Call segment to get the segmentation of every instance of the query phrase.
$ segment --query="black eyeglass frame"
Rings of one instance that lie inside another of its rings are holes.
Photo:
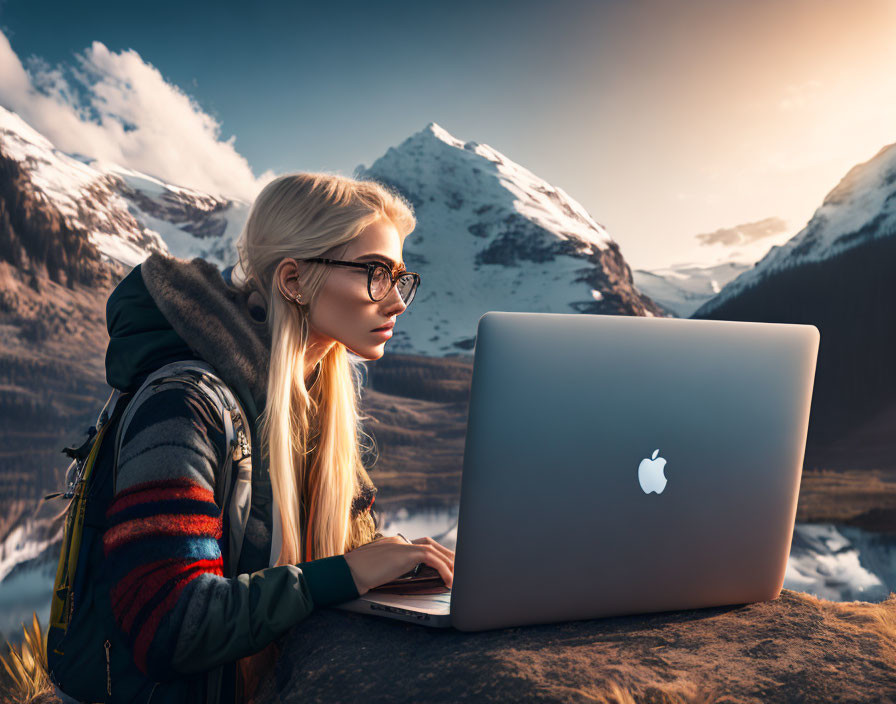
[[[394,275],[385,264],[378,262],[352,262],[316,257],[314,258],[299,259],[298,261],[302,261],[344,266],[367,269],[368,273],[367,288],[370,299],[374,302],[378,302],[386,298],[394,287],[400,277],[408,275],[415,277],[414,285],[409,301],[403,301],[408,307],[415,296],[421,280],[420,274],[414,272],[410,272],[405,269]],[[375,299],[372,294],[372,278],[377,268],[385,269],[389,277],[391,282],[390,286],[380,299]]]

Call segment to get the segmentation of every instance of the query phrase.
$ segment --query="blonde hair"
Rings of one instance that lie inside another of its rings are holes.
[[[308,303],[318,296],[329,267],[309,262],[302,292],[302,306],[286,300],[279,291],[274,273],[283,257],[299,259],[326,255],[330,250],[350,243],[366,226],[383,219],[392,222],[403,240],[417,225],[409,202],[379,183],[320,173],[296,173],[279,177],[267,184],[255,199],[238,242],[239,262],[234,269],[234,283],[247,290],[250,286],[263,296],[272,340],[266,400],[258,427],[263,456],[268,457],[273,494],[279,508],[283,535],[281,551],[276,564],[291,564],[341,554],[373,539],[376,527],[368,509],[352,519],[352,501],[359,489],[358,475],[366,476],[361,457],[362,415],[359,411],[363,361],[352,357],[344,345],[337,341],[321,360],[319,376],[308,392],[304,381],[305,355],[309,334]],[[300,497],[306,508],[306,534],[303,539],[299,513]]]

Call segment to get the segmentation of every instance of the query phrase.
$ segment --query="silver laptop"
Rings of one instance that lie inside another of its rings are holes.
[[[337,608],[467,631],[774,600],[781,591],[793,533],[820,334],[810,325],[578,314],[487,312],[478,322],[458,518],[454,582],[452,592],[434,596],[364,595]]]

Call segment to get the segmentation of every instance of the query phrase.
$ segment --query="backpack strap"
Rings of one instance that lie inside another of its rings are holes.
[[[114,390],[94,426],[89,429],[87,441],[79,448],[67,448],[63,451],[73,459],[66,473],[66,491],[47,495],[42,499],[41,503],[60,497],[69,502],[64,510],[56,518],[64,517],[63,536],[54,584],[49,625],[49,631],[52,635],[65,634],[72,620],[75,603],[74,595],[75,591],[80,595],[82,583],[75,584],[77,576],[83,579],[84,570],[78,571],[83,538],[85,534],[85,522],[88,511],[88,498],[91,494],[91,482],[99,451],[108,426],[120,415],[124,406],[120,392]],[[55,647],[59,640],[54,638],[52,652],[57,655],[64,654]]]
[[[235,577],[251,504],[251,478],[252,474],[250,436],[244,413],[236,397],[208,363],[198,360],[172,362],[151,373],[130,400],[118,426],[116,439],[112,491],[115,496],[119,453],[122,440],[135,412],[143,402],[167,385],[178,384],[197,390],[212,403],[222,418],[225,432],[225,444],[224,463],[215,482],[215,500],[228,515],[228,566]]]

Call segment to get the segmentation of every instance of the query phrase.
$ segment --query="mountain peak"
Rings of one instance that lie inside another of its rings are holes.
[[[438,123],[434,122],[429,122],[424,128],[410,137],[409,140],[437,140],[453,147],[463,148],[463,142],[455,137]]]
[[[498,164],[505,163],[514,163],[498,151],[484,144],[474,141],[465,142],[453,135],[436,122],[430,122],[424,128],[407,139],[399,148],[405,145],[424,143],[430,144],[434,143],[438,146],[442,144],[477,155]]]
[[[465,144],[437,122],[430,122],[421,130],[413,134],[405,140],[399,147],[400,148],[406,144],[423,144],[427,145],[434,144],[445,144],[451,147],[455,147],[462,150]]]

